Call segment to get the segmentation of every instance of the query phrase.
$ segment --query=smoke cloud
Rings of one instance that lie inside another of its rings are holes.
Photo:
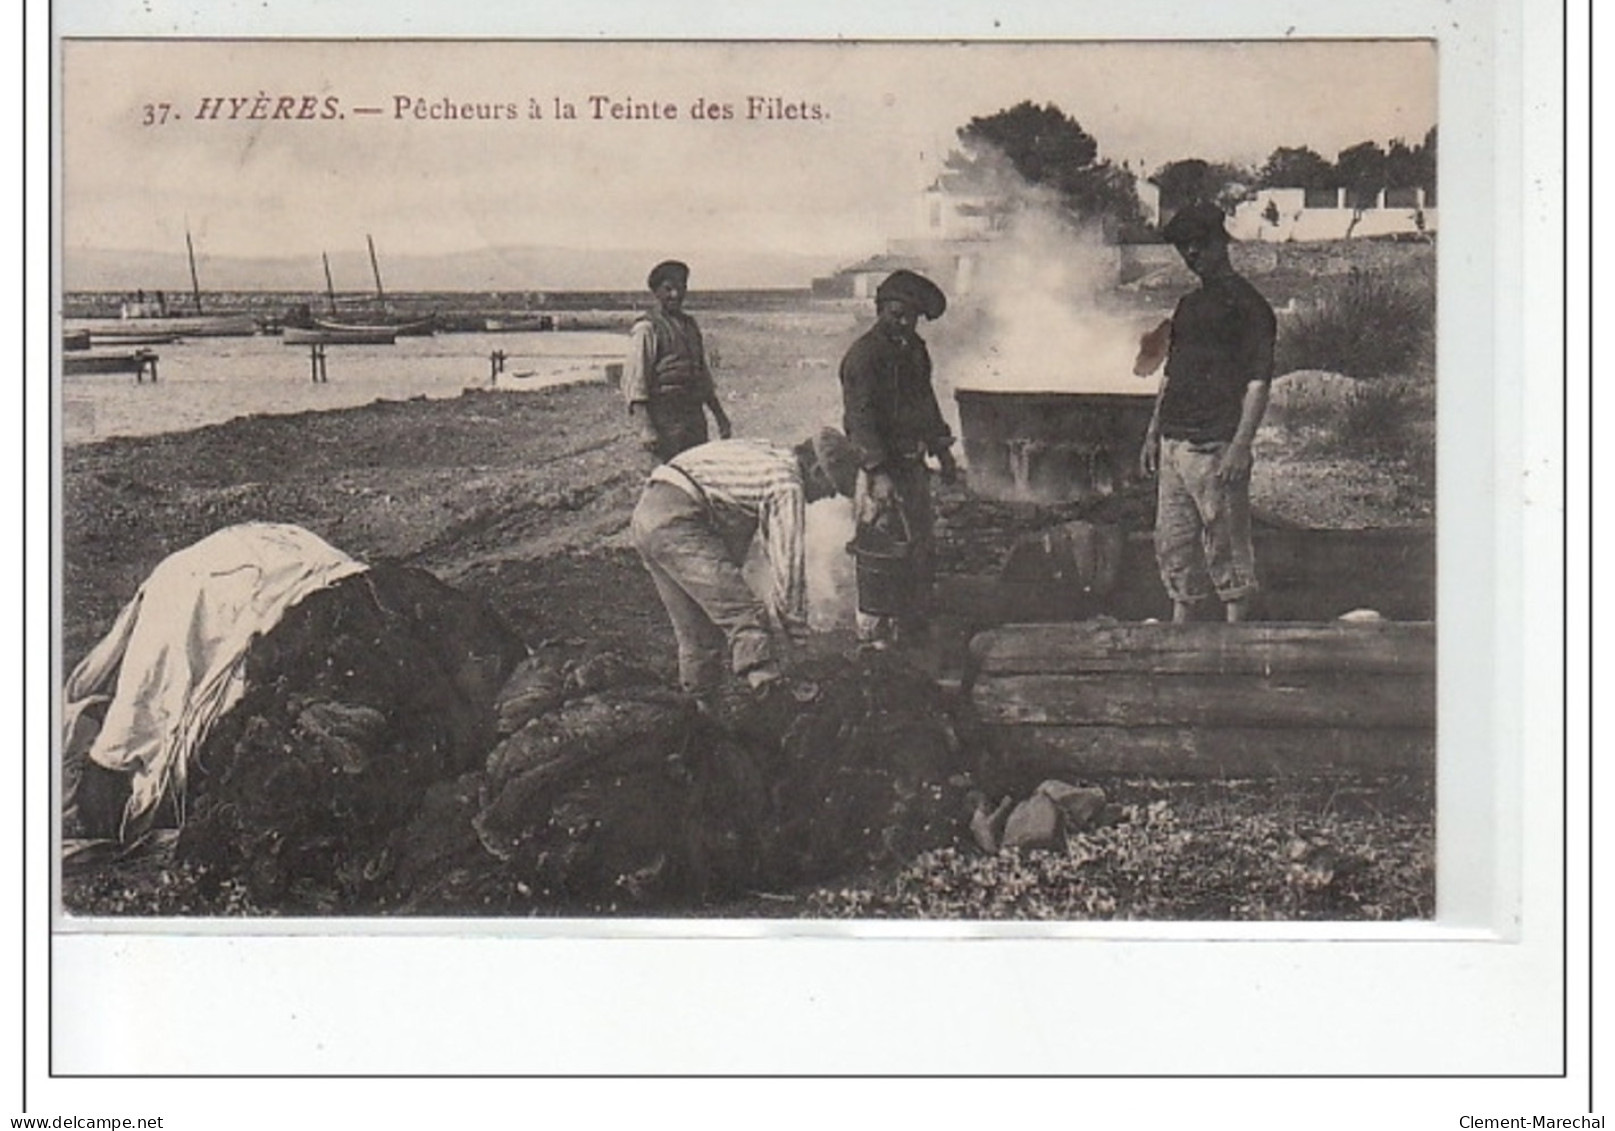
[[[1091,231],[1078,230],[1034,198],[1015,211],[1000,237],[984,242],[956,305],[933,332],[941,381],[952,389],[1154,394],[1158,379],[1134,377],[1132,367],[1141,336],[1160,318],[1125,314],[1104,305],[1117,277],[1117,255]]]

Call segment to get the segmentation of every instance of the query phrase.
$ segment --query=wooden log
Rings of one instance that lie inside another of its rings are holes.
[[[1161,726],[1271,728],[1380,728],[1433,727],[1435,715],[1434,675],[1301,672],[1270,676],[1246,673],[1195,673],[1162,675],[1150,672],[1114,671],[1088,674],[1030,674],[996,675],[976,680],[971,697],[979,717],[991,724],[1145,727]]]
[[[1253,674],[1278,677],[1299,673],[1428,674],[1435,670],[1435,632],[1431,622],[1389,622],[1351,623],[1334,621],[1325,623],[1167,624],[1125,624],[1079,623],[1007,626],[981,633],[972,642],[973,669],[979,675],[1102,673],[1112,672]]]
[[[1000,759],[1027,772],[1193,776],[1433,771],[1436,712],[1435,643],[1432,623],[1095,624],[1009,625],[980,634],[973,641],[968,695]]]
[[[1051,777],[1080,780],[1102,777],[1227,778],[1316,777],[1407,773],[1433,777],[1435,767],[1435,735],[1429,728],[1382,729],[1330,728],[1106,727],[1013,726],[988,728],[988,737],[1006,773],[1014,780],[1036,781]]]

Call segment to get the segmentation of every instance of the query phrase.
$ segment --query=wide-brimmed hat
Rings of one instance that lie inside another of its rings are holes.
[[[675,281],[681,286],[687,283],[690,272],[689,266],[685,262],[674,260],[667,260],[659,263],[650,271],[647,282],[648,289],[654,290],[664,281]]]
[[[877,288],[875,297],[878,302],[890,299],[902,300],[929,319],[934,320],[942,316],[946,307],[946,296],[936,284],[918,273],[905,269],[899,269],[888,276]]]
[[[857,475],[861,465],[858,450],[844,434],[833,428],[825,427],[815,434],[810,441],[815,460],[841,495],[851,498],[855,495]]]
[[[1162,230],[1162,236],[1167,242],[1177,246],[1206,243],[1214,240],[1229,241],[1230,237],[1225,227],[1225,215],[1221,208],[1209,201],[1197,200],[1178,210]]]

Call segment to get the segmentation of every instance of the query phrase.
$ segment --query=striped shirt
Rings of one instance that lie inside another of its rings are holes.
[[[805,494],[797,458],[791,449],[756,439],[730,439],[710,442],[685,450],[651,472],[650,481],[674,485],[706,505],[717,530],[731,548],[746,545],[760,532],[770,571],[771,587],[767,600],[769,607],[793,635],[806,631],[805,543]]]

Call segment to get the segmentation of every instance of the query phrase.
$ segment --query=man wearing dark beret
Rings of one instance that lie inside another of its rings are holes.
[[[1200,281],[1200,288],[1181,298],[1171,318],[1165,368],[1141,454],[1144,475],[1159,475],[1155,538],[1158,567],[1173,604],[1173,621],[1197,620],[1196,611],[1213,595],[1220,600],[1225,621],[1244,621],[1257,586],[1251,531],[1249,496],[1253,441],[1266,409],[1273,372],[1276,318],[1265,298],[1231,266],[1222,210],[1212,203],[1198,200],[1177,212],[1162,231]]]
[[[733,430],[716,393],[698,325],[683,309],[690,269],[683,262],[668,260],[654,266],[646,281],[656,303],[633,323],[621,388],[643,447],[659,462],[709,439],[705,411],[710,410],[722,438],[729,438]]]
[[[869,530],[883,529],[908,540],[905,612],[902,616],[858,610],[859,640],[876,646],[923,634],[927,624],[934,574],[934,513],[926,458],[934,457],[946,482],[958,474],[951,451],[953,436],[940,411],[932,384],[932,363],[926,344],[915,331],[919,317],[938,319],[946,309],[946,296],[932,281],[910,270],[897,270],[876,288],[876,323],[849,348],[840,366],[845,433],[859,451],[861,469],[854,508],[861,538]]]

